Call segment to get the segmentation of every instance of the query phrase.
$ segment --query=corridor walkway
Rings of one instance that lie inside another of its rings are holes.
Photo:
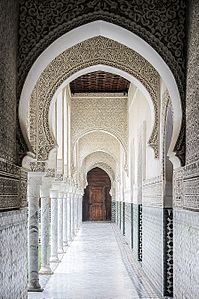
[[[85,222],[82,226],[81,230],[76,238],[71,244],[54,274],[49,280],[43,292],[41,293],[29,293],[29,299],[115,299],[126,299],[149,298],[159,298],[157,297],[146,296],[146,290],[141,290],[143,287],[141,283],[139,286],[140,290],[136,290],[137,286],[131,280],[124,264],[122,260],[120,250],[115,235],[112,223]]]

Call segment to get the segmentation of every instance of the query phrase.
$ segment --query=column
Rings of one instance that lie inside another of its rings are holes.
[[[64,247],[68,246],[68,197],[66,192],[65,191],[63,198],[63,245]]]
[[[43,291],[39,283],[38,264],[38,229],[39,223],[38,219],[39,209],[39,196],[41,180],[41,176],[38,175],[38,173],[28,173],[28,186],[27,190],[28,202],[28,213],[29,211],[28,218],[28,264],[29,262],[28,269],[28,291],[39,292]]]
[[[51,254],[50,261],[53,262],[59,262],[58,253],[58,217],[58,213],[57,194],[57,190],[52,190],[50,191],[51,205]]]
[[[76,196],[76,208],[77,212],[76,225],[76,232],[78,232],[79,228],[79,191]]]
[[[49,219],[49,207],[50,193],[49,186],[43,185],[42,184],[40,192],[41,204],[41,268],[39,273],[42,274],[48,274],[48,275],[53,273],[50,267],[49,258],[49,224],[50,226]]]
[[[79,229],[81,227],[82,221],[82,195],[80,191],[79,198]]]
[[[70,196],[70,208],[71,206],[70,213],[70,220],[71,236],[71,240],[73,240],[74,236],[74,227],[73,229],[74,225],[74,213],[73,211],[74,207],[73,198],[73,194],[71,191]]]
[[[83,209],[83,197],[84,193],[82,192],[80,196],[81,196],[80,203],[81,219],[80,217],[80,225],[82,225],[82,221]]]
[[[62,253],[64,252],[63,249],[63,192],[59,192],[58,195],[58,253]]]
[[[69,243],[72,239],[71,234],[71,205],[70,194],[71,193],[67,192],[67,229],[68,241]]]
[[[77,197],[76,190],[73,196],[74,206],[74,235],[76,235],[77,231],[77,224],[76,226],[77,220]]]
[[[76,197],[75,199],[76,195],[74,190],[73,192],[72,198],[73,206],[73,219],[72,217],[73,223],[73,236],[74,238],[76,234],[75,230],[75,226],[76,212]]]

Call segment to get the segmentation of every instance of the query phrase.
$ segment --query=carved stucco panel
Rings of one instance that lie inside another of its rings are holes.
[[[77,160],[78,158],[80,165],[86,157],[94,152],[99,151],[106,152],[108,153],[115,158],[115,160],[119,161],[120,157],[120,144],[118,140],[109,134],[100,131],[97,131],[87,134],[81,138],[80,139],[78,145],[78,155]],[[75,123],[74,125],[74,130],[75,128]],[[73,125],[72,123],[72,127],[73,129]]]
[[[85,173],[85,170],[94,165],[96,165],[96,163],[102,163],[108,165],[112,170],[115,174],[116,177],[116,171],[117,173],[118,166],[116,162],[109,154],[101,152],[95,152],[85,158],[81,169],[82,173]]]
[[[48,120],[48,116],[50,103],[53,96],[58,87],[68,78],[77,71],[90,66],[98,64],[102,64],[112,66],[120,69],[132,75],[142,82],[151,96],[153,102],[155,114],[155,121],[153,131],[149,141],[155,152],[155,156],[158,157],[159,137],[158,129],[159,127],[159,83],[160,79],[158,74],[156,71],[144,58],[134,51],[119,43],[109,39],[99,36],[85,41],[74,46],[64,52],[53,60],[49,66],[44,70],[37,83],[31,95],[30,110],[30,136],[32,136],[31,144],[37,155],[37,160],[47,160],[49,151],[55,146],[55,141],[50,132]],[[37,119],[37,127],[35,127],[35,119]]]

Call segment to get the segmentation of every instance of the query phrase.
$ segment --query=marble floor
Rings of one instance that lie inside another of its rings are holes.
[[[134,279],[130,278],[129,272],[124,264],[121,253],[121,249],[115,236],[115,232],[111,223],[87,222],[83,223],[82,227],[75,239],[68,248],[66,253],[51,277],[48,281],[43,292],[41,293],[29,293],[29,299],[126,299],[149,298],[160,298],[155,296],[148,296],[147,290],[144,289],[142,283],[136,284]]]

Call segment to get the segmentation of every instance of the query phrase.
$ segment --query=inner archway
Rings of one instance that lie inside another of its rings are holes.
[[[85,189],[83,199],[83,221],[111,221],[111,197],[110,193],[111,185],[111,181],[108,175],[105,171],[98,167],[96,167],[89,171],[87,175],[87,180],[88,184],[86,188]]]

